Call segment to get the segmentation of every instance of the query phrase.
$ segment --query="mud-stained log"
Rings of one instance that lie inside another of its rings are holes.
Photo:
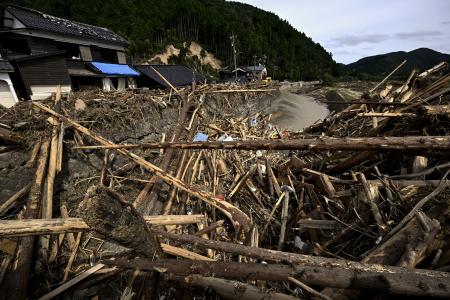
[[[432,295],[438,297],[444,297],[449,295],[449,291],[438,288],[439,283],[445,282],[445,277],[440,278],[434,283],[435,277],[429,277],[407,272],[399,273],[382,272],[377,275],[369,271],[355,272],[342,268],[323,266],[307,266],[300,264],[273,264],[225,262],[180,260],[170,259],[159,259],[155,261],[137,258],[132,260],[122,259],[114,259],[103,261],[104,264],[126,269],[137,269],[149,271],[156,271],[182,276],[193,275],[214,276],[229,279],[237,279],[277,281],[286,281],[288,277],[294,277],[300,279],[304,284],[317,286],[369,290],[396,294],[413,295]],[[424,287],[435,287],[430,289],[421,289],[420,284]]]
[[[6,144],[19,144],[23,142],[23,139],[18,135],[6,129],[0,127],[0,141],[1,141]]]
[[[171,142],[116,145],[98,146],[85,146],[75,147],[72,149],[132,149],[136,148],[147,149],[158,149],[162,148],[167,149],[175,148],[182,149],[225,149],[248,150],[341,150],[345,151],[370,150],[374,151],[379,150],[450,150],[450,136],[410,136],[408,137],[363,137],[359,138],[351,137],[345,137],[339,138],[327,137],[315,139],[275,140],[254,140],[221,142],[213,142],[169,143]]]
[[[145,221],[143,217],[139,214],[131,204],[123,200],[120,194],[109,188],[101,186],[91,186],[88,190],[83,201],[80,204],[78,210],[85,222],[95,231],[101,234],[107,239],[134,250],[140,254],[150,258],[157,257],[161,257],[162,251],[157,238]]]
[[[207,240],[190,235],[179,235],[157,230],[156,233],[162,236],[178,242],[187,243],[203,249],[212,249],[264,260],[269,261],[285,263],[291,265],[306,267],[310,267],[318,270],[322,268],[327,276],[322,276],[316,272],[311,272],[308,276],[308,282],[304,277],[300,278],[301,281],[306,283],[314,281],[314,285],[330,287],[379,290],[388,293],[397,294],[420,295],[432,295],[436,297],[450,297],[450,275],[447,273],[427,270],[413,269],[372,264],[366,264],[346,260],[311,256],[246,246],[224,242]]]

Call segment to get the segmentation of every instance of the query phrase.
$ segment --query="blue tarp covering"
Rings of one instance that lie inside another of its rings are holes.
[[[90,62],[91,65],[99,71],[104,74],[109,75],[133,76],[139,76],[140,74],[135,70],[127,65],[121,64],[115,64],[96,62]]]

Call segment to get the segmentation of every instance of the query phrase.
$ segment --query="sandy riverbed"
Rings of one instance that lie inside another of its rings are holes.
[[[315,123],[319,120],[323,120],[329,113],[328,107],[314,100],[314,98],[304,95],[293,94],[293,93],[282,91],[279,96],[271,100],[268,106],[265,110],[266,113],[271,113],[273,123],[283,128],[287,128],[292,130],[299,131]]]

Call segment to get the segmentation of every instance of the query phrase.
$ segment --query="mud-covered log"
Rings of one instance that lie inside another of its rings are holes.
[[[136,148],[147,149],[173,148],[186,149],[225,149],[248,150],[343,150],[347,151],[364,150],[427,150],[450,150],[450,136],[410,136],[408,137],[363,137],[359,138],[351,137],[344,137],[340,138],[328,137],[313,139],[273,140],[253,140],[222,142],[197,142],[185,143],[186,142],[173,143],[168,142],[160,143],[127,144],[123,145],[89,146],[74,147],[74,149],[132,149]]]
[[[126,269],[133,269],[138,268],[142,270],[155,271],[174,274],[179,276],[194,275],[214,276],[229,279],[238,279],[245,278],[249,280],[285,281],[290,277],[297,278],[307,285],[368,290],[397,294],[414,295],[430,295],[442,297],[450,294],[450,292],[437,287],[443,282],[448,283],[450,277],[439,277],[435,283],[435,277],[423,275],[418,275],[418,271],[409,273],[406,269],[400,268],[403,272],[380,272],[377,276],[368,271],[356,272],[343,268],[327,266],[310,266],[302,264],[272,264],[227,262],[211,261],[199,261],[164,259],[153,261],[146,259],[136,258],[131,260],[125,259],[114,259],[103,261],[104,264]],[[424,284],[422,290],[420,284]],[[433,287],[428,290],[428,286]]]
[[[2,143],[11,144],[19,144],[23,142],[23,139],[18,135],[4,128],[0,127],[0,141],[2,141]]]
[[[135,209],[131,204],[124,201],[118,193],[109,188],[101,186],[91,186],[88,190],[78,209],[80,214],[86,223],[94,230],[102,235],[107,239],[111,240],[131,249],[147,257],[159,257],[163,254],[157,238],[143,218]]]
[[[441,272],[427,270],[411,269],[372,264],[366,264],[340,259],[318,257],[245,246],[241,245],[224,242],[207,240],[190,235],[179,235],[157,230],[156,232],[162,236],[176,241],[190,244],[205,249],[212,249],[269,261],[286,263],[292,265],[307,267],[311,267],[315,269],[324,268],[324,271],[327,276],[320,276],[316,277],[317,282],[312,284],[327,287],[352,288],[363,289],[377,289],[387,293],[398,294],[421,295],[432,295],[438,297],[450,297],[450,274]],[[316,273],[312,272],[308,278],[314,277]],[[302,277],[300,280],[308,284]]]

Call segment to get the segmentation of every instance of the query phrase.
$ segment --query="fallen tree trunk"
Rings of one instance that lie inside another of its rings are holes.
[[[184,191],[197,198],[221,210],[223,214],[229,218],[234,227],[239,231],[248,232],[251,227],[251,223],[250,219],[246,214],[236,207],[228,202],[215,198],[211,193],[203,191],[197,191],[193,190],[182,181],[164,171],[158,167],[150,163],[141,157],[129,151],[122,149],[117,149],[118,152],[130,158],[143,167],[153,172],[163,180],[168,183],[175,186],[179,189]],[[100,143],[106,146],[115,146],[112,142],[90,131],[90,130],[76,122],[58,113],[38,102],[32,102],[34,106],[59,118],[80,132],[85,134]]]
[[[347,137],[339,138],[327,137],[315,139],[279,140],[254,140],[221,142],[212,142],[170,143],[166,142],[162,143],[154,143],[115,145],[93,146],[86,146],[74,147],[74,149],[132,149],[136,148],[147,149],[158,149],[162,148],[167,149],[173,148],[186,149],[226,149],[249,150],[343,150],[347,151],[366,150],[450,150],[450,136],[411,136],[409,137],[363,137],[359,138]]]
[[[421,109],[425,114],[430,115],[444,115],[448,117],[450,117],[450,105],[438,105],[434,106],[425,106],[421,107]]]
[[[367,113],[360,113],[356,116],[363,117],[388,117],[386,118],[393,117],[417,117],[417,114],[413,113],[404,113],[398,112],[400,113],[392,112],[371,112]]]
[[[225,262],[195,261],[168,259],[159,259],[155,261],[139,258],[130,260],[124,259],[118,259],[103,261],[102,263],[128,269],[138,268],[142,270],[157,271],[164,273],[170,273],[181,276],[194,275],[212,276],[230,279],[265,280],[270,281],[286,281],[290,277],[298,278],[304,283],[308,285],[327,287],[372,290],[386,293],[422,296],[427,295],[437,297],[449,297],[450,291],[438,286],[442,284],[448,287],[450,276],[437,272],[440,276],[436,277],[423,274],[418,270],[411,270],[395,267],[390,269],[402,270],[399,272],[382,271],[378,272],[370,271],[353,271],[345,268],[326,266],[308,266],[300,263],[280,264],[240,263],[231,261]],[[376,267],[385,267],[378,265],[373,265],[369,268]]]
[[[163,253],[158,240],[156,236],[142,217],[131,204],[126,202],[118,193],[111,189],[103,186],[91,186],[88,190],[83,201],[80,204],[78,210],[87,224],[94,230],[108,239],[118,243],[123,246],[130,248],[147,257],[161,257]]]
[[[382,290],[388,293],[399,294],[407,293],[411,295],[424,295],[425,290],[427,295],[432,295],[442,297],[450,297],[450,275],[446,273],[427,270],[414,270],[403,268],[372,264],[366,264],[340,259],[316,257],[246,246],[224,242],[208,240],[189,235],[182,235],[174,234],[159,230],[154,231],[160,235],[178,242],[191,244],[204,249],[212,249],[264,260],[286,263],[292,265],[300,265],[303,267],[310,267],[314,269],[324,268],[325,275],[320,281],[317,277],[315,285],[324,286],[331,286],[343,288],[349,288],[357,282],[360,288],[370,286],[374,289]],[[315,277],[316,272],[311,272],[307,277],[311,280]],[[300,278],[302,282],[308,283],[304,278]]]
[[[205,94],[211,94],[230,93],[258,93],[256,92],[267,93],[277,91],[277,89],[244,89],[240,90],[236,89],[237,90],[218,90],[212,91],[200,92],[198,93]]]
[[[91,230],[88,224],[81,218],[61,218],[59,219],[37,219],[15,220],[0,220],[0,238],[1,238],[36,235],[57,234],[72,232],[77,232]],[[143,216],[144,220],[150,225],[173,225],[196,224],[204,221],[205,215],[161,215],[159,216]]]

